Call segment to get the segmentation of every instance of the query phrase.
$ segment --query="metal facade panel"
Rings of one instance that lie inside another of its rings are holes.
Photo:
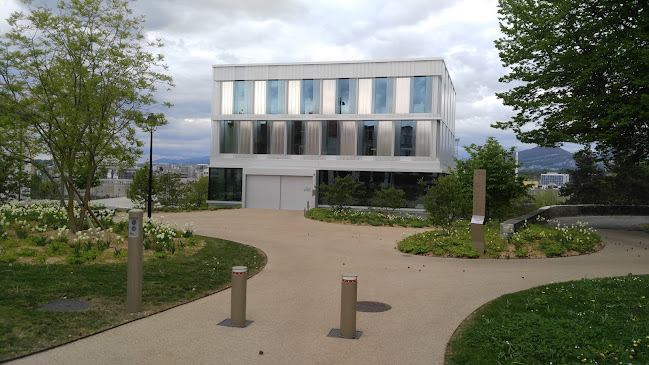
[[[239,121],[238,138],[238,154],[250,154],[251,152],[252,125],[252,121]]]
[[[320,142],[321,138],[322,122],[318,121],[307,121],[306,124],[306,155],[320,155]]]
[[[233,105],[234,101],[233,96],[234,98],[233,82],[229,81],[221,82],[221,114],[233,114]]]
[[[357,141],[357,132],[358,126],[355,121],[342,121],[340,124],[340,155],[356,155]]]
[[[220,127],[221,121],[212,121],[211,130],[211,139],[212,141],[210,157],[210,163],[216,160],[219,153],[220,147]]]
[[[335,114],[335,110],[336,102],[335,104],[336,90],[336,80],[323,80],[322,85],[322,114]]]
[[[397,78],[395,81],[395,113],[410,113],[410,78]]]
[[[254,114],[266,114],[266,101],[267,85],[266,81],[254,81]]]
[[[392,156],[393,154],[392,150],[394,143],[394,121],[379,121],[378,123],[377,154],[379,156]]]
[[[416,121],[416,135],[415,139],[416,143],[415,148],[415,155],[419,157],[435,157],[433,153],[433,141],[434,129],[433,127],[434,121],[422,121]]]
[[[432,108],[431,112],[434,114],[439,114],[441,113],[440,108],[441,103],[440,99],[441,89],[440,82],[440,78],[436,76],[432,77]]]
[[[372,79],[358,79],[358,114],[371,114],[372,110]]]
[[[212,100],[211,104],[212,110],[212,119],[216,119],[221,112],[221,82],[213,82],[212,89]]]
[[[286,135],[286,121],[274,121],[271,125],[271,137],[270,154],[286,154],[286,145],[285,141]]]
[[[287,114],[300,114],[301,96],[301,80],[288,80],[288,109]]]
[[[304,79],[362,78],[385,77],[409,77],[414,76],[437,75],[447,72],[443,59],[435,59],[401,60],[388,60],[355,62],[351,61],[347,62],[305,63],[281,64],[228,65],[213,65],[213,75],[215,81],[249,80],[281,79],[287,80]]]

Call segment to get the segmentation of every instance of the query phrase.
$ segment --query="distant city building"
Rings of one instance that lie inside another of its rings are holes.
[[[124,197],[126,196],[126,191],[132,182],[132,179],[114,179],[100,179],[101,185],[91,189],[91,196],[97,199],[109,198]]]
[[[540,178],[540,182],[539,184],[542,188],[555,187],[559,188],[569,182],[569,174],[562,174],[551,172],[545,174],[541,174]]]

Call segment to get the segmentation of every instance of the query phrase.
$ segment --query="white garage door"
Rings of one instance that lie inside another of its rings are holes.
[[[252,175],[246,175],[246,208],[261,209],[280,209],[280,176]]]
[[[308,200],[310,208],[314,206],[314,198],[312,195],[312,190],[314,189],[313,182],[313,178],[309,176],[305,177],[299,176],[281,176],[280,209],[291,210],[302,210],[306,208]]]
[[[306,206],[308,200],[310,208],[314,206],[315,199],[312,195],[313,185],[313,178],[309,176],[280,176],[258,175],[246,175],[246,207],[256,209],[270,209],[303,210]]]

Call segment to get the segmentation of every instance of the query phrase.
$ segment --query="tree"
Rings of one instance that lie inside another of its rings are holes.
[[[159,174],[156,179],[157,189],[157,194],[156,194],[158,201],[162,206],[169,207],[179,207],[184,200],[185,190],[185,186],[181,181],[181,175],[178,173],[168,172]]]
[[[568,198],[567,204],[602,204],[606,203],[607,197],[607,189],[604,182],[605,176],[603,169],[599,168],[594,154],[590,150],[586,149],[573,154],[577,169],[569,171],[570,181],[560,189],[560,195]]]
[[[386,188],[384,185],[380,190],[376,190],[372,198],[373,204],[377,207],[395,210],[404,206],[405,204],[405,194],[404,190],[398,189],[393,188],[395,187]]]
[[[450,175],[439,177],[429,189],[427,194],[424,198],[424,208],[429,214],[429,218],[433,224],[437,225],[448,226],[458,218],[467,218],[471,215],[472,203],[472,196],[468,186],[460,181],[457,174],[452,171]]]
[[[429,196],[425,207],[432,218],[443,222],[448,216],[450,221],[455,217],[470,218],[473,187],[473,175],[475,169],[486,169],[486,218],[501,220],[508,218],[514,213],[512,205],[515,200],[527,194],[527,189],[523,183],[523,178],[516,176],[515,171],[520,165],[515,162],[514,149],[505,150],[494,137],[489,137],[483,146],[478,146],[474,144],[464,147],[470,158],[462,160],[456,159],[456,168],[452,170],[449,176],[442,178],[429,189]]]
[[[322,199],[326,201],[330,205],[334,207],[334,209],[341,210],[347,206],[352,205],[359,195],[364,184],[358,181],[351,175],[348,175],[344,177],[336,176],[332,184],[322,184],[318,186]]]
[[[189,183],[186,193],[185,198],[185,203],[187,206],[199,208],[203,207],[207,207],[208,192],[209,184],[209,178],[206,176],[202,176],[197,180],[193,181]]]
[[[149,184],[149,167],[147,162],[144,167],[137,170],[126,192],[126,196],[137,205],[141,207],[145,207],[148,200]],[[152,177],[152,194],[154,197],[157,192],[157,177],[154,173]]]
[[[67,209],[70,228],[73,232],[82,225],[86,210],[77,222],[74,217],[74,177],[81,167],[86,170],[84,205],[88,203],[92,184],[99,166],[106,163],[133,164],[141,151],[142,142],[135,137],[135,127],[150,128],[167,123],[162,113],[152,114],[152,118],[146,118],[150,111],[160,105],[170,107],[168,103],[159,104],[154,97],[158,85],[173,86],[171,77],[164,74],[163,55],[150,53],[147,49],[163,47],[160,41],[144,43],[143,29],[144,17],[134,15],[126,0],[60,0],[55,9],[26,0],[22,0],[28,7],[28,13],[14,13],[8,20],[11,29],[0,39],[0,75],[5,86],[1,88],[4,117],[13,121],[15,127],[26,131],[36,149],[50,156],[68,193]]]
[[[586,145],[595,145],[599,159],[607,159],[612,153],[616,159],[637,163],[649,157],[649,39],[649,4],[645,1],[578,0],[574,1],[547,0],[543,1],[511,0],[499,0],[500,27],[505,36],[495,42],[504,66],[509,67],[510,72],[499,80],[517,85],[508,91],[496,94],[507,105],[511,106],[518,112],[511,121],[494,123],[494,127],[513,130],[520,141],[545,146],[554,146],[563,142],[571,142]]]
[[[29,175],[23,168],[23,164],[18,161],[10,159],[8,160],[0,159],[0,205],[10,200],[20,198],[23,188],[29,187]]]

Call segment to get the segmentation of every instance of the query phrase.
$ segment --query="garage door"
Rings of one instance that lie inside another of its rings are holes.
[[[246,175],[246,208],[261,209],[280,209],[280,176],[252,175]]]
[[[305,210],[308,200],[310,208],[314,206],[314,197],[312,197],[312,190],[314,189],[313,182],[313,178],[309,176],[305,177],[299,176],[281,176],[280,209],[293,210]]]
[[[303,210],[306,206],[308,200],[310,208],[314,206],[315,199],[312,195],[313,183],[313,178],[309,176],[281,176],[259,175],[246,175],[246,207],[256,209],[270,209]]]

